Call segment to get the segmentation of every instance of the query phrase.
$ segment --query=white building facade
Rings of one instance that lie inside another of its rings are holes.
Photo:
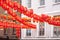
[[[60,39],[60,27],[54,27],[54,26],[47,23],[35,22],[32,21],[34,19],[31,19],[31,24],[32,23],[35,24],[37,28],[35,29],[21,29],[21,38],[24,39]],[[55,16],[60,15],[60,0],[22,0],[22,5],[28,8],[28,9],[32,8],[35,14],[36,13],[37,15],[46,14],[47,14],[51,16]],[[28,17],[24,15],[23,15],[22,17]]]

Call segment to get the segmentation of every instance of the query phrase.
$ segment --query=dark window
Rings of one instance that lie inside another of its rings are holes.
[[[39,36],[44,36],[44,23],[40,23],[39,30]]]
[[[7,33],[7,29],[4,29],[4,35],[5,35],[9,34]]]
[[[54,37],[60,37],[60,27],[54,27]]]
[[[40,6],[43,5],[45,5],[45,0],[40,0]]]
[[[60,0],[55,0],[55,3],[60,2]]]
[[[14,35],[16,35],[16,29],[14,27],[12,33]]]
[[[28,8],[31,8],[31,0],[27,0],[27,4]]]
[[[32,30],[28,29],[26,31],[26,36],[31,36],[31,31]]]

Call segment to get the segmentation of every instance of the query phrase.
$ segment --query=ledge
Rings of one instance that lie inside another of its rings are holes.
[[[45,8],[45,5],[41,5],[43,6],[38,7],[38,9],[41,8]]]
[[[54,3],[53,5],[59,5],[60,3],[60,2],[56,2],[58,3]]]

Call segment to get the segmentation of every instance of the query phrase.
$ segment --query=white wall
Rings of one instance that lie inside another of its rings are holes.
[[[39,6],[39,0],[32,0],[32,5],[31,3],[32,7],[30,7],[34,10],[34,14],[35,13],[38,15],[43,14],[47,14],[52,16],[55,15],[60,15],[60,4],[54,3],[54,0],[45,0],[45,5],[41,6]],[[45,24],[45,36],[48,37],[53,37],[53,26],[46,23]],[[38,35],[39,34],[35,32],[39,32],[37,30],[39,29],[35,30],[32,29],[32,34],[33,36],[31,37],[37,37]],[[27,7],[27,0],[22,0],[22,5],[26,7]],[[22,35],[25,36],[25,30],[22,32]],[[23,35],[23,34],[24,34],[24,35]]]

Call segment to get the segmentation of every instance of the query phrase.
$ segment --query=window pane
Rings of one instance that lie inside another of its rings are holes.
[[[55,4],[57,2],[60,2],[60,0],[55,0]]]
[[[28,8],[31,8],[31,0],[27,0],[28,2],[27,1]]]
[[[26,31],[26,36],[31,36],[31,30],[29,29],[27,30]]]
[[[5,35],[9,34],[7,33],[7,29],[4,29],[4,35]]]
[[[44,36],[44,23],[40,23],[39,30],[39,36]]]
[[[12,33],[14,35],[16,35],[16,29],[14,27]]]
[[[60,27],[54,27],[54,37],[60,37]]]
[[[40,5],[45,5],[45,0],[40,0]]]

